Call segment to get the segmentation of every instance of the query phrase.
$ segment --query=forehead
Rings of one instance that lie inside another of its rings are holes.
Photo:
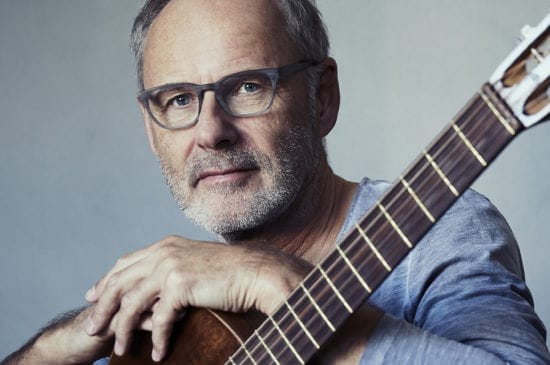
[[[172,0],[155,19],[150,28],[145,45],[143,59],[143,69],[145,88],[151,87],[167,83],[183,81],[198,83],[211,82],[227,74],[247,69],[281,66],[286,63],[297,61],[297,53],[284,30],[284,21],[273,0]]]

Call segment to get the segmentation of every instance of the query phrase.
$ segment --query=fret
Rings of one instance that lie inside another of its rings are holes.
[[[377,205],[384,215],[388,221],[404,242],[409,248],[412,248],[412,244],[409,240],[401,230],[400,228],[390,215],[388,213],[386,209],[382,204],[378,203],[377,204]]]
[[[345,315],[349,314],[348,313],[330,288],[326,285],[319,285],[315,286],[316,283],[323,283],[319,273],[316,269],[311,273],[315,274],[310,282],[303,282],[303,286],[308,288],[309,297],[303,290],[301,286],[298,286],[295,297],[288,301],[293,308],[297,316],[301,318],[302,322],[312,335],[318,344],[323,344],[327,337],[334,332],[330,326],[331,324],[334,329],[338,323],[336,318],[339,313]],[[299,350],[303,358],[307,358],[304,351],[309,352],[315,352],[316,348],[312,346],[309,340],[304,338],[302,333],[302,340],[298,343],[295,338],[289,337]],[[324,320],[323,315],[329,320],[330,325]],[[309,299],[314,297],[315,305]],[[336,303],[330,307],[329,303]]]
[[[431,213],[408,183],[402,175],[400,179],[407,191],[418,205],[429,220],[433,223],[435,223],[435,219]]]
[[[246,346],[246,342],[244,347],[243,345],[242,347],[245,352],[245,360],[249,360],[253,363],[251,364],[257,365],[256,360],[255,362],[254,358],[249,351]],[[254,338],[254,336],[250,337],[253,338]]]
[[[291,305],[286,301],[285,302],[286,306],[301,328],[313,345],[318,349],[320,349],[320,346],[308,329],[307,329],[302,321],[295,312]]]
[[[368,237],[363,229],[357,224],[356,223],[355,227],[369,247],[388,272],[390,272],[392,269],[381,254],[380,253],[376,247]],[[382,205],[379,206],[382,207]]]
[[[364,280],[358,272],[355,267],[350,261],[346,255],[344,251],[343,252],[339,245],[337,245],[336,248],[338,252],[344,260],[345,262],[358,280],[363,287],[368,293],[372,293],[372,289],[370,287]]]
[[[482,89],[478,91],[478,93],[486,104],[490,109],[496,117],[498,120],[513,137],[516,133],[516,131],[508,124],[506,120],[499,111],[496,107],[489,99]]]
[[[280,363],[272,352],[270,348],[264,341],[262,337],[263,336],[260,336],[257,330],[254,332],[256,336],[260,341],[260,342],[267,351],[267,352],[277,365],[280,365]]]
[[[349,239],[342,243],[342,247],[350,261],[355,268],[358,276],[362,277],[367,284],[372,293],[375,289],[387,272],[373,253],[366,245],[364,240],[359,234],[357,230],[353,229],[350,233]],[[388,251],[396,250],[397,251],[406,247],[402,242],[395,230],[385,220],[387,231],[390,233],[383,236],[389,240],[384,242],[388,244]],[[364,287],[358,284],[356,275],[348,275],[351,285],[355,286],[355,294],[347,297],[356,297],[360,295],[369,294],[369,292],[364,290]],[[372,216],[372,219],[382,221],[383,217],[380,215]],[[389,262],[387,254],[385,259]]]
[[[324,278],[329,285],[337,296],[338,298],[348,311],[349,313],[353,313],[353,310],[345,299],[340,292],[336,287],[332,281],[328,276],[321,266],[318,266],[318,268]]]
[[[541,53],[535,48],[533,47],[529,50],[531,54],[534,57],[538,63],[543,63],[545,55],[545,52]]]
[[[484,168],[485,167],[487,166],[487,162],[485,160],[481,155],[476,149],[470,141],[464,134],[461,130],[460,127],[457,126],[454,121],[451,124],[453,128],[456,132],[460,138]]]
[[[302,282],[301,284],[300,282],[300,286],[306,295],[317,311],[318,313],[323,319],[332,332],[333,332],[337,331],[332,323],[321,309],[315,300],[311,295]]]
[[[269,317],[273,325],[283,340],[299,362],[302,364],[305,364],[304,360],[303,360],[285,334],[274,320],[272,317]]]
[[[434,169],[447,186],[453,194],[457,197],[459,196],[459,192],[457,190],[453,185],[434,160],[432,156],[426,151],[423,151],[424,155]]]
[[[330,334],[336,328],[339,323],[340,317],[345,317],[349,313],[342,302],[327,283],[317,266],[310,276],[303,281],[303,287],[307,289],[306,297],[303,291],[299,291],[302,295],[302,303],[296,303],[295,310],[303,319],[305,324],[315,336],[319,343],[325,334]],[[325,272],[330,272],[331,266],[330,262],[325,261],[323,264]],[[310,302],[312,297],[314,299],[315,305]],[[304,313],[304,306],[308,306],[307,311]],[[342,287],[341,283],[337,283],[338,287]],[[347,295],[346,298],[355,299]],[[327,322],[324,318],[328,319],[328,324]],[[348,304],[353,304],[348,301]]]
[[[415,164],[404,174],[404,178],[409,184],[411,188],[426,207],[435,219],[442,215],[446,207],[445,202],[451,201],[456,197],[426,159],[422,153],[418,158]],[[425,219],[422,225],[429,225],[433,222],[424,214],[421,215]]]

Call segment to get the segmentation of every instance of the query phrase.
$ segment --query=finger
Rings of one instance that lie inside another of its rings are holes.
[[[111,276],[104,289],[91,314],[88,328],[88,333],[92,335],[103,329],[108,324],[115,312],[119,310],[122,299],[127,293],[133,290],[143,282],[145,277],[150,277],[150,273],[152,269],[146,262],[139,262]],[[141,288],[142,295],[141,299],[145,301],[158,293],[154,288],[161,287],[153,280],[146,280],[149,286]]]
[[[152,312],[147,312],[142,314],[140,322],[138,326],[139,329],[142,330],[151,332],[153,327],[152,324]]]
[[[144,288],[140,285],[127,293],[122,297],[119,311],[117,313],[118,316],[115,329],[115,346],[114,350],[117,355],[123,355],[126,351],[130,344],[134,330],[139,328],[142,321],[143,323],[143,313],[148,312],[153,305],[157,298],[156,294],[149,288]]]
[[[139,261],[112,275],[107,282],[101,296],[95,306],[91,316],[91,322],[89,325],[89,333],[93,334],[105,327],[110,321],[112,316],[120,307],[122,299],[128,292],[140,293],[139,298],[136,302],[144,303],[151,306],[158,294],[165,276],[164,269],[160,264],[168,253],[154,255],[150,255]],[[134,300],[131,296],[129,300]],[[139,286],[139,290],[135,288]]]
[[[159,300],[157,309],[152,316],[152,338],[153,348],[151,356],[153,360],[158,362],[166,356],[168,349],[169,340],[172,333],[173,325],[180,317],[182,311],[179,304],[174,305],[170,299],[165,298],[160,300]]]
[[[109,287],[104,292],[102,296],[92,309],[87,323],[86,330],[89,335],[95,335],[105,329],[112,320],[114,315],[120,306],[120,299],[123,293],[122,286],[118,285],[117,280],[120,274],[116,274],[111,277]]]
[[[85,297],[88,302],[97,302],[105,289],[112,276],[145,259],[158,247],[157,243],[137,251],[124,255],[118,259],[114,266],[108,271],[106,275],[102,278],[86,292]]]
[[[154,311],[154,309],[152,311],[148,311],[142,314],[141,319],[139,323],[137,328],[144,331],[152,332],[153,327],[152,318],[152,314]],[[180,322],[181,321],[185,318],[186,312],[187,311],[182,311],[184,312],[180,313],[176,321],[176,322]],[[155,308],[155,305],[152,307]]]
[[[147,312],[142,314],[141,321],[139,325],[139,329],[147,331],[152,332],[153,325],[152,322],[152,314],[157,310],[159,301],[157,301],[159,300],[155,301],[151,307]]]

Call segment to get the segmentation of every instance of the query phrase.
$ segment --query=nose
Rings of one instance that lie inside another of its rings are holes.
[[[226,148],[235,144],[238,140],[238,131],[235,126],[231,121],[231,116],[226,113],[216,100],[214,92],[210,91],[204,93],[201,111],[199,115],[197,123],[194,127],[196,135],[197,144],[201,147],[207,149],[219,149]]]

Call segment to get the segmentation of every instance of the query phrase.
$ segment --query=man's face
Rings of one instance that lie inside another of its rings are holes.
[[[191,128],[173,131],[164,130],[155,125],[145,116],[150,141],[159,159],[167,181],[176,200],[187,216],[208,230],[227,238],[257,227],[281,214],[293,203],[312,177],[322,149],[309,99],[305,76],[302,72],[279,81],[274,103],[267,113],[260,116],[241,118],[228,115],[215,100],[213,92],[206,92],[198,122]],[[282,25],[271,1],[248,0],[216,1],[190,0],[173,0],[161,13],[151,27],[144,53],[144,83],[146,88],[177,82],[188,82],[198,84],[211,83],[230,73],[247,70],[281,66],[299,61],[297,54],[284,34],[280,32]]]

